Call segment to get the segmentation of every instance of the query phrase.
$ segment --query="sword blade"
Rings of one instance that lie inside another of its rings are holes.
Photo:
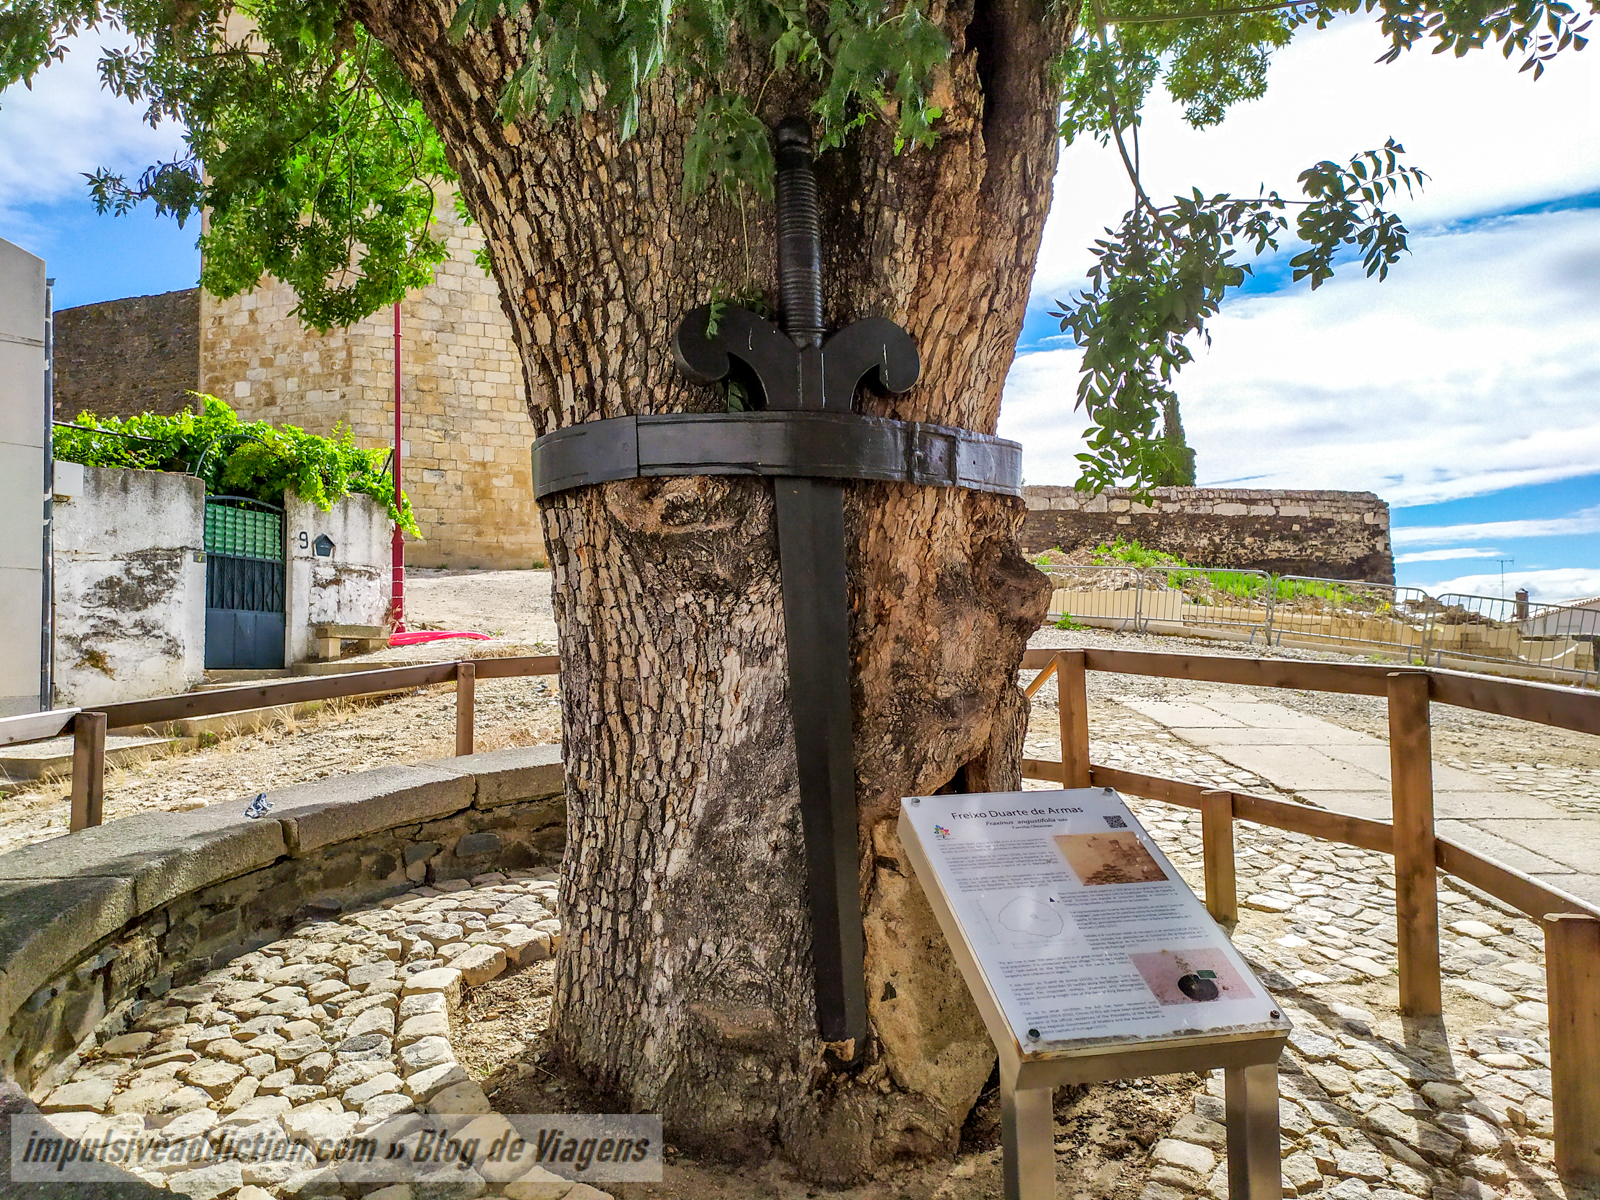
[[[867,1030],[863,929],[859,895],[859,833],[855,792],[843,487],[839,482],[809,478],[774,479],[791,698],[813,930],[815,988],[819,1027],[823,1040],[836,1043],[855,1038],[856,1054],[864,1047]]]

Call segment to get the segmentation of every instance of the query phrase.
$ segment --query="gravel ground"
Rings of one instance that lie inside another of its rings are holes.
[[[317,714],[235,737],[193,754],[154,754],[107,773],[105,819],[156,809],[182,810],[221,800],[231,803],[260,791],[382,765],[444,757],[454,752],[454,692],[448,684],[377,703],[328,702]],[[364,656],[374,664],[554,652],[556,636],[549,595],[550,571],[414,571],[408,578],[409,612],[415,628],[476,629],[498,635],[490,642],[451,640]],[[1436,704],[1433,708],[1435,755],[1440,762],[1476,771],[1515,790],[1583,815],[1600,815],[1600,744],[1585,735]],[[1173,699],[1220,692],[1249,693],[1343,726],[1387,738],[1387,712],[1379,698],[1090,673],[1090,728],[1097,761],[1167,774],[1165,747],[1177,739],[1118,702],[1124,699]],[[477,689],[476,744],[481,749],[559,742],[560,716],[555,679],[480,680]],[[48,779],[0,799],[0,851],[65,833],[68,783]],[[1080,646],[1201,653],[1260,652],[1206,641],[1043,627],[1030,642],[1035,647]],[[1059,757],[1057,698],[1053,678],[1035,696],[1028,740],[1030,756]],[[1205,756],[1208,781],[1270,793],[1271,785],[1212,756]],[[1351,661],[1351,655],[1273,648],[1271,656],[1306,660]]]
[[[258,792],[395,763],[418,762],[454,755],[455,685],[427,687],[387,700],[358,703],[342,700],[326,702],[318,712],[301,719],[284,718],[260,730],[222,739],[216,745],[191,753],[155,753],[107,771],[104,817],[107,822],[148,810],[184,811],[216,802],[243,804]],[[476,689],[475,749],[482,750],[560,742],[558,685],[553,677],[478,681]],[[0,799],[0,852],[66,833],[70,785],[66,779],[47,779]]]

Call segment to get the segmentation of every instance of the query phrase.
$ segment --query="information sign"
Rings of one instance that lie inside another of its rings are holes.
[[[902,833],[909,829],[934,878],[922,882],[940,891],[1022,1056],[1075,1050],[1099,1043],[1235,1035],[1286,1028],[1275,1004],[1186,883],[1112,788],[984,794],[948,794],[907,799],[903,808]]]

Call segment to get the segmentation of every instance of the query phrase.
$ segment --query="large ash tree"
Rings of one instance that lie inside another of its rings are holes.
[[[1302,199],[1189,195],[1158,205],[1136,181],[1138,107],[1158,77],[1200,126],[1261,91],[1270,50],[1342,11],[1376,10],[1398,53],[1420,40],[1457,53],[1492,44],[1534,67],[1582,37],[1576,12],[1560,0],[1342,0],[1286,5],[1200,0],[728,0],[238,0],[12,0],[0,9],[0,83],[31,79],[77,32],[117,23],[133,44],[102,59],[108,85],[188,131],[190,154],[131,180],[101,172],[90,183],[101,206],[122,211],[147,200],[182,219],[209,208],[203,285],[228,296],[272,273],[297,289],[302,321],[322,329],[359,319],[423,283],[445,250],[430,233],[438,182],[451,180],[484,234],[540,434],[598,417],[739,407],[748,395],[692,385],[673,368],[669,339],[685,311],[720,298],[758,307],[774,298],[771,124],[809,114],[819,135],[827,325],[888,316],[919,340],[923,382],[901,397],[859,396],[859,411],[992,433],[1021,324],[1062,138],[1090,135],[1119,148],[1133,177],[1134,208],[1099,245],[1090,287],[1059,314],[1086,353],[1078,403],[1092,423],[1085,484],[1161,482],[1191,474],[1171,382],[1223,297],[1290,230],[1305,246],[1294,268],[1315,287],[1343,253],[1381,275],[1404,249],[1405,231],[1384,202],[1419,179],[1394,146],[1306,171]],[[1045,612],[1046,582],[1018,553],[1019,502],[975,492],[869,482],[847,487],[854,718],[871,1042],[842,1070],[818,1042],[771,485],[759,479],[701,477],[612,483],[560,493],[541,506],[560,631],[569,817],[554,1040],[568,1063],[629,1109],[662,1112],[677,1144],[732,1157],[783,1150],[817,1179],[848,1181],[895,1157],[951,1150],[994,1058],[897,842],[892,822],[902,795],[1016,788],[1027,706],[1014,677],[1025,643]]]

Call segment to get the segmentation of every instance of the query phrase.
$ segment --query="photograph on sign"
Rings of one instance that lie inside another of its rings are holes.
[[[1131,831],[1058,835],[1054,839],[1081,883],[1091,885],[1137,883],[1165,880],[1167,876]]]
[[[1221,930],[1119,796],[1108,788],[992,794],[953,794],[907,799],[904,817],[934,877],[921,883],[943,896],[1021,1049],[1042,1052],[1105,1040],[1158,1039],[1249,1030],[1273,1024],[1276,1006]]]

